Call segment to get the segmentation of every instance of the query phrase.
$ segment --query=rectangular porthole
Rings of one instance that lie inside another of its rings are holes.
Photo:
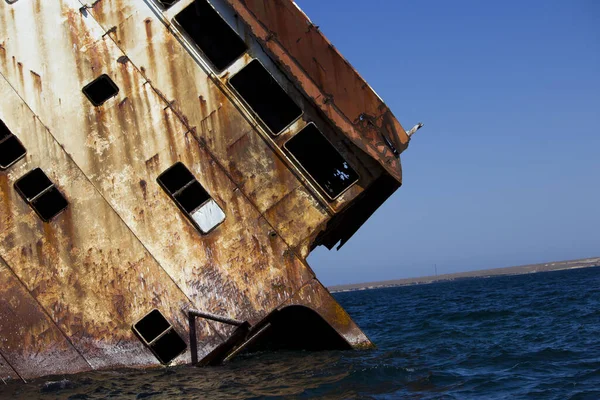
[[[150,347],[159,360],[164,364],[166,364],[170,362],[186,350],[187,345],[175,330],[173,329],[167,332],[150,345]]]
[[[17,180],[14,185],[17,191],[26,202],[31,206],[41,219],[45,222],[49,221],[65,209],[69,205],[65,198],[40,168],[36,168]]]
[[[290,152],[293,157],[316,182],[332,201],[351,186],[358,181],[359,177],[357,173],[347,162],[337,150],[318,129],[312,122],[285,143],[285,148]]]
[[[258,60],[253,60],[246,66],[231,78],[229,82],[232,86],[254,112],[264,123],[274,135],[277,135],[303,114],[302,111],[298,106]]]
[[[118,94],[119,89],[112,79],[108,75],[104,74],[99,77],[85,86],[82,90],[85,95],[90,101],[96,107],[100,106],[108,100]]]
[[[187,345],[162,314],[158,310],[154,309],[149,313],[133,325],[133,330],[146,346],[148,346],[162,364],[167,364],[185,351]]]
[[[5,170],[14,164],[26,155],[26,150],[20,141],[8,128],[2,120],[0,120],[0,169]]]
[[[223,211],[183,163],[178,162],[161,174],[157,179],[159,184],[175,202],[190,220],[201,232],[205,234],[211,231],[224,221],[225,215]]]
[[[195,180],[188,185],[183,188],[174,195],[175,199],[179,202],[185,211],[191,214],[199,207],[211,198],[201,185]]]
[[[179,25],[215,67],[220,71],[226,68],[242,55],[247,49],[246,44],[238,35],[206,0],[196,0],[175,16],[175,20]]]

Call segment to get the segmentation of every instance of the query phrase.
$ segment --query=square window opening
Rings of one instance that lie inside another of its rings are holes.
[[[26,201],[29,202],[42,193],[53,186],[53,184],[44,172],[40,168],[36,168],[17,180],[14,184],[17,190]]]
[[[335,200],[339,196],[351,186],[358,181],[359,175],[348,163],[338,151],[312,122],[293,137],[285,143],[284,147],[290,152],[293,157],[312,178],[327,195],[331,200]]]
[[[154,309],[136,323],[134,325],[134,331],[148,344],[154,340],[166,331],[171,328],[171,324],[166,319],[158,309]]]
[[[230,84],[254,112],[258,116],[274,135],[277,135],[302,115],[302,110],[291,98],[260,62],[255,59],[248,64],[230,79]]]
[[[99,77],[85,86],[82,90],[85,95],[90,101],[96,107],[100,106],[108,100],[118,94],[119,89],[112,79],[108,75],[104,74]]]
[[[55,186],[40,168],[36,168],[17,180],[14,185],[17,191],[21,196],[38,215],[44,222],[48,222],[67,208],[68,202],[62,194]]]
[[[186,343],[174,329],[172,325],[166,319],[159,310],[154,309],[132,326],[132,329],[145,345],[148,346],[161,363],[167,364],[185,351],[187,347]]]
[[[149,346],[161,363],[165,364],[169,363],[185,351],[187,347],[186,343],[174,329],[172,329],[162,336]]]
[[[247,49],[245,42],[239,36],[206,0],[196,0],[175,16],[175,20],[179,25],[215,67],[220,71],[226,68],[242,55]]]
[[[3,122],[2,124],[0,120],[0,169],[5,170],[14,164],[19,160],[25,156],[26,152],[25,148],[17,137],[13,135],[6,128],[7,134],[4,133],[2,128]]]

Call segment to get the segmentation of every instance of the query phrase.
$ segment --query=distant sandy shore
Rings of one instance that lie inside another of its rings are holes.
[[[475,277],[486,277],[504,275],[516,275],[540,272],[582,268],[600,266],[600,257],[563,261],[510,267],[473,271],[413,278],[362,283],[331,286],[328,289],[332,292],[339,292],[390,287],[429,283]]]

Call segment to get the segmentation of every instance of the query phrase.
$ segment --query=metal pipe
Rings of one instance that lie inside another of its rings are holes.
[[[192,365],[197,365],[198,361],[197,338],[195,316],[190,313],[188,315],[189,327],[190,343],[191,361]]]
[[[244,322],[225,317],[219,316],[214,314],[198,311],[200,310],[189,309],[187,311],[189,327],[190,343],[191,361],[192,365],[197,365],[198,363],[197,335],[196,328],[196,318],[199,317],[223,323],[236,326],[240,326],[244,324]]]
[[[406,132],[408,137],[410,137],[417,131],[422,127],[424,126],[424,124],[420,122],[419,122],[408,131]]]
[[[271,323],[268,323],[263,327],[245,342],[243,343],[230,353],[223,361],[226,362],[236,356],[247,347],[256,341],[263,334],[271,327]]]
[[[231,325],[237,326],[241,326],[244,322],[233,319],[226,317],[224,317],[209,313],[191,309],[192,310],[188,310],[188,314],[191,322],[191,317],[200,317],[211,320]]]

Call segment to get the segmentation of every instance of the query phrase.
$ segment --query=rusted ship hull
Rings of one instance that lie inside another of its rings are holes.
[[[290,1],[228,0],[202,1],[106,0],[0,0],[0,119],[4,125],[0,155],[8,160],[0,172],[0,379],[23,379],[117,367],[144,367],[226,359],[252,339],[254,345],[270,335],[272,342],[294,320],[330,327],[349,348],[369,347],[373,345],[317,279],[305,259],[314,246],[343,244],[401,184],[400,153],[408,146],[409,136],[373,91],[297,7]],[[256,81],[263,79],[273,96],[288,95],[290,107],[272,113],[273,98],[257,98]],[[157,343],[173,334],[181,338],[183,351],[161,360]],[[231,36],[228,42],[215,47],[203,40],[205,26],[223,32],[215,40]],[[198,310],[243,323],[243,335],[237,325],[190,315],[190,310]],[[149,316],[156,309],[169,326],[158,330]],[[321,173],[316,154],[324,155],[333,174]],[[241,49],[238,55],[223,54],[237,46]],[[195,18],[207,19],[203,26],[195,25]]]

